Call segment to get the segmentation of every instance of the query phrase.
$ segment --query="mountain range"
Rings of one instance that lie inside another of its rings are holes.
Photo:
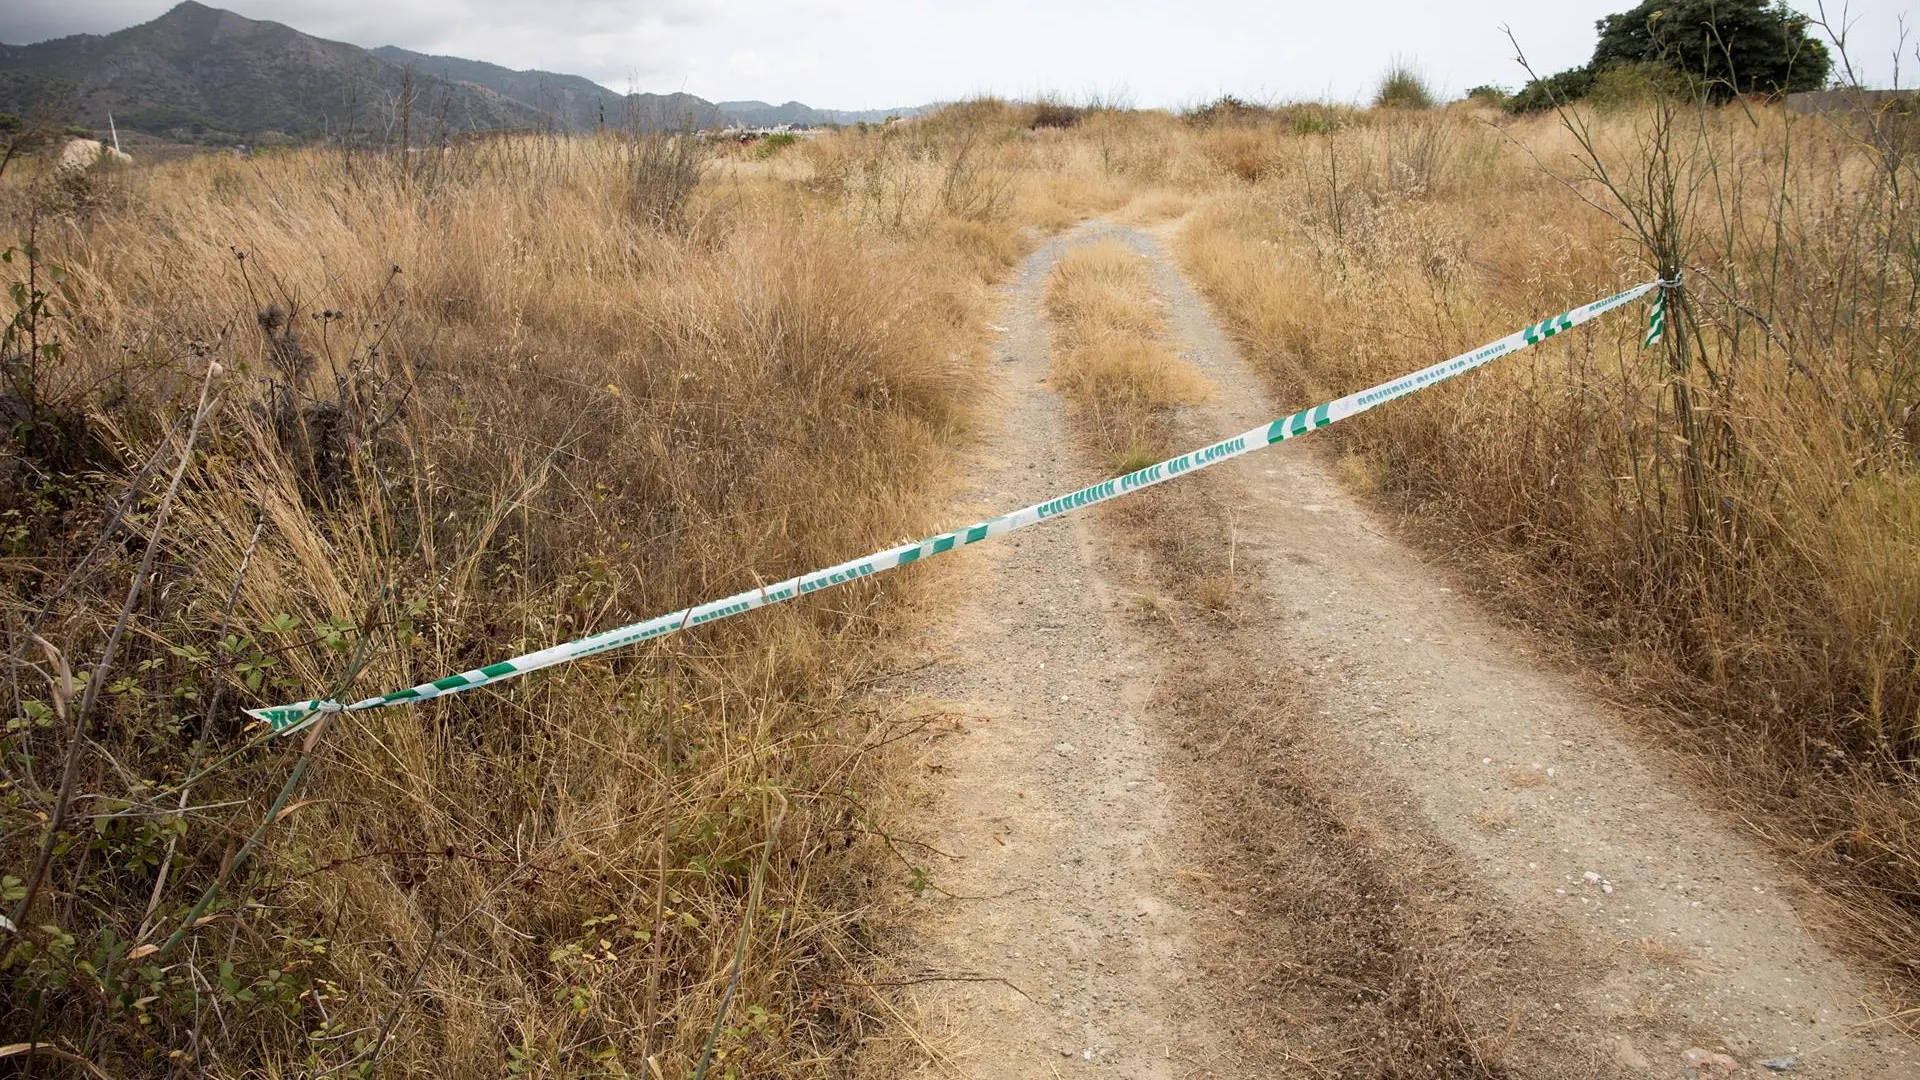
[[[277,22],[256,20],[187,0],[153,21],[105,35],[75,35],[27,45],[0,44],[0,114],[105,129],[109,113],[120,128],[174,141],[220,144],[309,140],[320,137],[397,138],[403,125],[417,142],[439,132],[530,129],[592,131],[603,125],[642,129],[849,123],[919,110],[858,112],[821,110],[791,101],[779,106],[757,101],[711,102],[690,94],[618,93],[580,76],[540,71],[519,71],[475,60],[421,54],[391,46],[369,49],[310,36]]]

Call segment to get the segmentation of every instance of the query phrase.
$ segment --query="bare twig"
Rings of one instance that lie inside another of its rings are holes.
[[[101,661],[90,675],[76,718],[51,819],[23,895],[14,910],[9,930],[17,934],[28,922],[28,917],[53,856],[58,837],[66,822],[72,790],[78,775],[79,762],[94,704],[116,657],[120,641],[151,572],[176,497],[193,454],[193,449],[204,421],[212,406],[219,367],[210,364],[202,385],[200,396],[180,457],[158,509],[142,560],[129,586],[128,593],[102,653]]]
[[[693,1080],[704,1080],[719,1036],[723,1028],[730,1004],[740,979],[760,905],[766,867],[771,857],[787,807],[786,799],[777,790],[772,793],[780,802],[768,829],[768,834],[754,872],[731,973],[714,1022],[694,1073]]]
[[[226,636],[246,572],[265,527],[264,516],[256,515],[255,529],[243,554],[226,599],[215,640],[223,640]],[[151,920],[163,894],[178,842],[178,833],[169,838],[167,849],[160,866],[140,928],[135,938],[136,943],[144,941],[152,926]],[[218,713],[225,691],[225,679],[216,680],[214,691],[206,709],[191,753],[187,772],[190,776],[197,768],[205,746],[212,720]],[[190,785],[182,784],[179,794],[177,812],[184,813],[190,794]]]
[[[235,856],[208,887],[174,932],[159,949],[158,956],[164,958],[192,931],[224,885],[247,861],[270,827],[281,819],[283,809],[311,766],[324,735],[337,713],[331,712],[322,716],[307,735],[299,758],[266,814]],[[337,683],[329,698],[344,692],[369,660],[371,636],[362,636],[345,673]],[[379,599],[372,606],[377,610]]]

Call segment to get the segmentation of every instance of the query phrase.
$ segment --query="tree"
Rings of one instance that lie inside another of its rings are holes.
[[[1777,94],[1818,89],[1824,85],[1832,63],[1827,48],[1809,34],[1810,20],[1782,4],[1760,0],[1645,0],[1635,9],[1598,20],[1599,39],[1589,69],[1597,73],[1613,66],[1656,62],[1703,84],[1709,96],[1719,101],[1745,93]]]
[[[1810,36],[1811,21],[1781,3],[1767,0],[1645,0],[1632,10],[1602,18],[1595,24],[1600,36],[1588,65],[1530,81],[1508,105],[1515,112],[1535,111],[1583,97],[1610,72],[1641,71],[1638,81],[1656,87],[1665,81],[1654,77],[1657,69],[1669,71],[1678,84],[1713,101],[1725,101],[1738,94],[1781,94],[1822,88],[1832,67],[1827,46]]]
[[[61,129],[55,125],[35,122],[10,113],[0,113],[0,174],[4,174],[8,166],[27,155],[41,151],[56,144],[64,137]],[[92,131],[86,131],[86,137],[91,137]]]
[[[1589,67],[1577,67],[1541,78],[1530,80],[1507,104],[1511,112],[1523,113],[1547,110],[1583,97],[1593,87],[1594,77]]]
[[[1473,87],[1466,94],[1466,101],[1498,109],[1506,108],[1513,98],[1512,92],[1500,86],[1488,84]]]

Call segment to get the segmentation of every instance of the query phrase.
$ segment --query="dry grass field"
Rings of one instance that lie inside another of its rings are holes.
[[[862,227],[835,197],[743,181],[672,192],[641,145],[533,140],[469,148],[418,170],[313,151],[243,161],[208,157],[79,188],[9,190],[18,244],[7,273],[48,297],[9,329],[8,409],[24,453],[7,459],[5,571],[13,722],[6,735],[6,903],[15,916],[57,800],[76,717],[88,733],[41,887],[7,958],[6,1032],[78,1048],[114,1075],[169,1074],[184,1061],[215,1075],[579,1073],[601,1067],[682,1074],[710,1041],[726,1075],[823,1072],[863,1022],[859,991],[837,988],[868,947],[867,892],[910,876],[883,838],[889,736],[853,707],[910,580],[848,590],[678,643],[415,709],[354,713],[290,739],[269,739],[236,709],[328,691],[392,689],[830,562],[933,527],[948,452],[965,431],[983,327],[980,236]]]
[[[1047,281],[1046,304],[1056,323],[1055,381],[1081,414],[1095,444],[1117,474],[1147,467],[1178,452],[1164,430],[1165,411],[1204,398],[1206,389],[1191,368],[1179,361],[1166,337],[1165,303],[1154,295],[1144,259],[1125,245],[1111,241],[1075,250],[1064,256]]]
[[[426,706],[346,714],[282,740],[238,711],[315,695],[386,691],[832,563],[940,527],[982,393],[993,285],[1041,238],[1093,216],[1178,225],[1180,260],[1280,396],[1303,405],[1413,369],[1655,275],[1635,214],[1687,275],[1669,341],[1643,352],[1637,319],[1622,315],[1329,432],[1355,482],[1573,662],[1602,675],[1736,812],[1834,895],[1843,932],[1897,980],[1920,981],[1920,316],[1920,222],[1911,126],[1854,116],[1791,118],[1771,105],[1626,109],[1519,120],[1466,109],[1229,108],[1188,115],[975,101],[912,121],[763,149],[659,139],[518,138],[396,158],[319,149],[181,161],[72,181],[16,167],[0,183],[9,253],[0,532],[8,729],[0,737],[0,913],[21,923],[0,960],[0,1042],[39,1040],[45,1069],[71,1054],[113,1075],[841,1076],[862,1037],[896,1020],[862,978],[924,870],[895,819],[914,731],[864,707],[863,690],[893,663],[888,643],[940,587],[939,572],[908,572]],[[1117,246],[1071,256],[1046,297],[1066,340],[1059,377],[1117,472],[1170,450],[1155,412],[1203,393],[1172,359],[1137,256]]]
[[[1848,900],[1834,910],[1907,973],[1920,971],[1910,920],[1920,908],[1920,813],[1913,762],[1920,751],[1920,415],[1919,316],[1910,127],[1899,117],[1810,120],[1767,107],[1544,117],[1495,128],[1468,114],[1393,115],[1277,146],[1260,182],[1202,207],[1184,235],[1184,262],[1274,381],[1304,401],[1387,378],[1657,273],[1626,220],[1666,200],[1686,298],[1676,333],[1652,352],[1640,348],[1645,326],[1625,317],[1337,430],[1355,479],[1406,512],[1436,550],[1466,566],[1520,616],[1609,678],[1620,700],[1645,707],[1754,826]]]

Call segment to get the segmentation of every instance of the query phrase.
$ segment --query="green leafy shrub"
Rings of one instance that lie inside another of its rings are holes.
[[[1530,81],[1508,105],[1513,112],[1539,111],[1582,98],[1599,89],[1611,105],[1627,104],[1669,93],[1701,94],[1713,101],[1726,101],[1739,94],[1773,95],[1818,89],[1824,86],[1833,62],[1825,45],[1810,35],[1810,20],[1782,4],[1756,0],[1644,0],[1637,8],[1598,20],[1599,39],[1588,65]]]
[[[760,160],[767,160],[799,142],[799,136],[786,132],[778,132],[757,140],[751,155]]]
[[[1595,73],[1585,99],[1595,107],[1607,109],[1632,107],[1663,98],[1688,98],[1694,91],[1686,77],[1668,67],[1657,63],[1641,62],[1608,67]]]
[[[1591,90],[1595,77],[1587,67],[1580,67],[1561,72],[1547,77],[1530,80],[1508,103],[1507,107],[1511,112],[1519,114],[1546,110],[1581,99]]]
[[[1505,88],[1493,85],[1481,85],[1468,90],[1466,97],[1467,102],[1502,109],[1506,108],[1514,96]]]

